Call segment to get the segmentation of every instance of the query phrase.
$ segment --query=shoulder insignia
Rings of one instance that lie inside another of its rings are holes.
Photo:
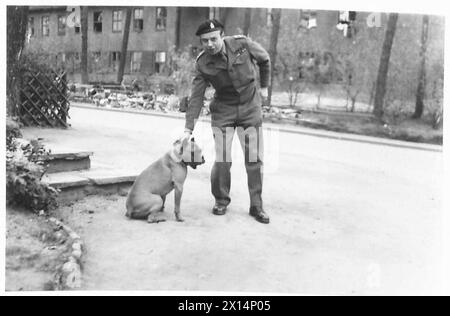
[[[244,39],[247,37],[243,35],[234,35],[233,38],[236,39]]]

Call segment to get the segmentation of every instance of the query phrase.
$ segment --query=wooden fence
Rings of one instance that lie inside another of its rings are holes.
[[[70,105],[68,98],[68,89],[66,81],[66,72],[58,73],[53,70],[49,70],[46,72],[26,72],[22,78],[22,83],[20,91],[20,100],[18,112],[19,117],[23,124],[27,126],[54,127],[68,127],[67,118],[71,118],[68,113]]]

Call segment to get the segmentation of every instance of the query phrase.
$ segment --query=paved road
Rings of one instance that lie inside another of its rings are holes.
[[[443,153],[351,142],[301,135],[271,132],[265,134],[265,165],[264,202],[272,221],[270,225],[260,225],[247,215],[249,201],[242,155],[236,138],[233,155],[232,184],[232,202],[229,214],[220,218],[209,214],[213,199],[209,192],[209,172],[214,158],[209,124],[199,122],[194,136],[204,147],[207,163],[195,171],[190,171],[181,208],[187,223],[169,222],[155,226],[123,219],[123,197],[110,200],[88,225],[82,221],[73,223],[83,234],[89,250],[85,265],[86,289],[205,290],[284,292],[331,294],[410,294],[441,293],[443,281]],[[25,136],[38,135],[54,146],[65,146],[94,151],[93,163],[113,165],[122,168],[141,170],[171,147],[171,143],[183,131],[184,121],[176,119],[72,108],[71,130],[26,129]],[[83,207],[96,204],[101,209],[102,198],[94,198],[84,202]],[[172,210],[173,204],[169,198],[166,210]]]

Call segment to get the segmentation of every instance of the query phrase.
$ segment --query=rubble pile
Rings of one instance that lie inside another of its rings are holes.
[[[104,89],[102,87],[90,85],[78,85],[76,89],[71,90],[70,100],[81,102],[93,103],[96,107],[131,109],[155,111],[166,113],[179,113],[181,99],[173,94],[157,94],[152,91],[134,91],[126,89],[122,90]],[[278,120],[284,119],[293,120],[300,119],[302,111],[297,108],[285,108],[273,106],[263,106],[263,117]],[[209,106],[210,102],[214,95],[214,89],[207,89],[205,96],[205,103],[201,115],[205,116],[210,114]]]
[[[302,112],[300,109],[284,108],[272,106],[271,107],[267,106],[263,106],[263,117],[266,118],[287,119],[297,119],[301,117]]]
[[[95,104],[97,107],[130,109],[149,110],[157,111],[167,113],[174,112],[179,112],[181,99],[175,95],[157,94],[153,92],[129,91],[125,91],[108,89],[104,89],[96,87],[83,87],[83,89],[77,89],[71,93],[70,100],[81,102],[86,102]],[[203,110],[202,115],[209,115],[209,108],[207,105]],[[209,105],[208,100],[204,104]]]

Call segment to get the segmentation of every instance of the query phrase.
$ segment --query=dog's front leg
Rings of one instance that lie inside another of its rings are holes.
[[[182,222],[184,221],[180,214],[180,209],[181,199],[183,191],[183,186],[178,184],[178,185],[175,186],[175,195],[174,193],[175,199],[175,211],[174,209],[175,216],[177,221]]]

